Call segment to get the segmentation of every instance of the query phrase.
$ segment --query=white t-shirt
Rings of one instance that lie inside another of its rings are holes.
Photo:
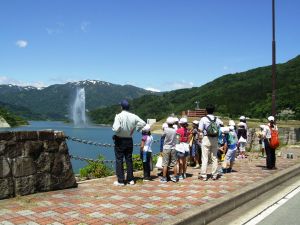
[[[210,123],[209,119],[205,116],[206,117],[203,117],[200,119],[198,128],[202,131],[204,136],[207,135],[207,130],[206,132],[207,127],[211,124]],[[223,122],[220,119],[216,118],[216,124],[220,127],[220,124]],[[215,116],[211,114],[206,115],[212,120],[214,120],[215,118]]]
[[[143,135],[142,140],[145,142],[144,145],[143,151],[148,152],[152,152],[152,151],[151,147],[153,142],[153,138],[152,135]]]

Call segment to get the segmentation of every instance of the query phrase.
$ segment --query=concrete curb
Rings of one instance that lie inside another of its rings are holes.
[[[281,171],[278,171],[277,173],[270,176],[265,179],[252,184],[245,187],[240,190],[234,192],[214,201],[195,208],[181,214],[172,219],[163,222],[160,224],[167,225],[175,224],[178,225],[197,225],[201,224],[205,225],[221,216],[255,198],[261,194],[266,192],[278,185],[286,181],[292,177],[300,174],[300,163]]]

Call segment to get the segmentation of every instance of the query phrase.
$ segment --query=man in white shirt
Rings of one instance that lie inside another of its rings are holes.
[[[198,178],[203,180],[205,181],[208,179],[207,174],[207,169],[209,158],[211,158],[212,162],[212,180],[216,180],[218,176],[217,167],[218,169],[218,160],[217,156],[218,146],[218,135],[214,136],[209,135],[207,131],[209,127],[213,120],[216,124],[218,130],[222,121],[213,115],[215,109],[213,105],[209,104],[208,106],[207,104],[206,110],[207,116],[201,118],[199,122],[199,139],[202,139],[202,146],[201,144],[202,150],[201,160],[202,162],[200,175]]]
[[[115,133],[113,137],[115,145],[114,151],[115,149],[116,167],[116,175],[118,180],[114,182],[114,185],[122,186],[125,185],[125,180],[123,164],[123,160],[125,156],[125,158],[127,169],[127,183],[132,185],[134,184],[133,167],[132,157],[133,147],[133,141],[132,136],[135,129],[139,131],[147,124],[140,118],[134,114],[129,112],[129,104],[127,100],[122,100],[120,104],[122,109],[122,112],[116,115],[114,121],[112,129]]]

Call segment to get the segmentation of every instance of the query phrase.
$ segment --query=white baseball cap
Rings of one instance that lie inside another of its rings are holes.
[[[268,121],[274,121],[276,119],[272,116],[269,116],[268,119]]]
[[[196,125],[200,124],[199,123],[199,121],[198,120],[194,120],[192,123]]]
[[[228,133],[229,131],[229,127],[221,127],[220,129],[222,133]]]
[[[229,120],[229,121],[228,125],[231,126],[235,126],[235,122],[233,120]]]
[[[184,124],[188,122],[187,120],[188,119],[184,117],[179,120],[179,124]]]
[[[265,125],[260,125],[260,128],[263,129],[265,128]]]
[[[234,126],[230,125],[232,126],[229,126],[229,130],[232,131],[234,131]]]
[[[173,117],[168,117],[166,121],[167,124],[174,124],[174,122],[175,122]]]
[[[240,119],[241,120],[246,120],[245,116],[241,116]]]
[[[162,125],[162,129],[164,129],[168,127],[168,124],[167,123],[163,123]]]
[[[146,131],[146,132],[150,131],[151,128],[149,124],[146,124],[142,129],[142,131]]]

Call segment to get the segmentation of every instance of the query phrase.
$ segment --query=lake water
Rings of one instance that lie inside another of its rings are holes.
[[[74,137],[90,141],[101,143],[113,144],[112,138],[113,132],[111,127],[107,127],[97,126],[90,125],[83,128],[79,128],[75,127],[71,124],[67,124],[62,122],[56,121],[29,121],[31,125],[13,128],[1,128],[0,132],[8,130],[11,131],[26,131],[51,129],[65,132],[66,136]],[[115,159],[113,147],[102,147],[80,143],[69,140],[67,142],[69,149],[70,154],[81,157],[93,159],[97,159],[100,154],[104,156],[106,160],[113,160]],[[80,168],[81,168],[88,164],[84,161],[76,160],[72,159],[72,164],[74,172],[78,173]],[[140,143],[141,137],[141,133],[135,132],[133,139],[135,144]],[[155,143],[152,145],[153,149],[153,153],[159,153],[159,143]],[[134,154],[139,154],[139,147],[134,147]],[[153,135],[155,141],[161,137],[158,135]],[[110,166],[115,167],[111,164]]]

